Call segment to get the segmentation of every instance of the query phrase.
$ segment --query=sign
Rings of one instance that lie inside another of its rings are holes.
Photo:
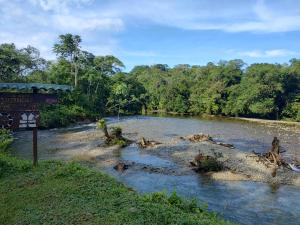
[[[57,95],[49,94],[44,94],[38,93],[39,90],[64,91],[69,91],[73,89],[69,86],[65,85],[41,84],[37,83],[0,83],[0,90],[27,91],[25,92],[32,91],[32,93],[0,92],[0,128],[5,128],[13,130],[16,130],[20,128],[31,128],[33,133],[32,137],[33,149],[33,165],[36,166],[38,161],[37,142],[37,132],[39,124],[40,117],[39,110],[39,106],[43,104],[54,104],[58,103]]]
[[[56,95],[47,94],[43,94],[35,93],[37,94],[27,93],[0,93],[0,128],[3,128],[15,130],[19,128],[33,128],[39,126],[40,117],[38,109],[41,105],[46,104],[56,104],[58,101]]]

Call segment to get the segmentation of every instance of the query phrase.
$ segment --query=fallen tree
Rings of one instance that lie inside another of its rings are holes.
[[[281,154],[282,153],[286,151],[281,150],[280,142],[278,138],[276,137],[274,137],[271,148],[268,152],[264,153],[258,153],[254,151],[252,152],[254,153],[257,158],[258,156],[257,162],[263,163],[267,168],[273,167],[273,169],[272,176],[275,177],[277,172],[277,169],[280,167],[285,167],[294,171],[298,172],[298,168],[300,172],[300,170],[297,165],[287,163],[283,158]]]

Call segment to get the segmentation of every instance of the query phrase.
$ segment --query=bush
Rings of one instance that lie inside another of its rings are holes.
[[[222,170],[222,166],[221,163],[218,162],[215,158],[209,157],[203,160],[199,163],[199,167],[198,170],[200,171],[207,172],[214,171],[212,172],[217,172]]]
[[[8,150],[10,145],[13,141],[13,138],[9,130],[4,129],[0,129],[0,151],[6,151]]]
[[[142,200],[145,202],[156,203],[163,204],[176,207],[188,213],[192,213],[205,212],[207,207],[205,204],[199,205],[195,199],[191,200],[185,200],[178,196],[176,192],[171,193],[170,197],[166,193],[162,192],[154,192],[156,193],[147,194],[142,197]]]
[[[285,118],[292,119],[298,122],[300,122],[300,103],[296,102],[292,103],[287,105],[287,106],[282,113],[284,119]]]
[[[106,120],[102,118],[103,119],[98,120],[97,123],[97,128],[100,129],[104,129],[106,126]]]
[[[66,106],[62,105],[55,105],[57,106],[52,106],[44,107],[41,111],[41,126],[47,128],[64,127],[69,125],[78,121],[83,121],[84,119],[93,117],[92,115],[83,108],[79,106],[75,105]]]

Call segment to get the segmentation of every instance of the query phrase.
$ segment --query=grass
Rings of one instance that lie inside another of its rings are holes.
[[[169,196],[163,193],[156,193],[148,195],[140,195],[125,186],[109,176],[92,170],[75,163],[66,163],[58,161],[47,161],[41,162],[37,168],[32,168],[30,161],[20,160],[6,154],[0,152],[0,224],[10,225],[17,224],[23,225],[28,224],[101,224],[106,225],[124,224],[128,225],[135,224],[139,225],[144,224],[185,224],[189,225],[198,224],[231,224],[219,218],[216,214],[212,213],[201,207],[194,201],[186,201],[181,199],[174,193]]]

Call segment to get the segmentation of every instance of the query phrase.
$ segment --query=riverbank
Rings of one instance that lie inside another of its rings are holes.
[[[47,161],[41,162],[37,168],[33,168],[30,162],[25,160],[19,160],[10,156],[0,153],[0,224],[95,224],[168,224],[232,224],[219,218],[214,214],[201,207],[194,201],[184,201],[175,194],[168,196],[162,193],[157,193],[141,196],[131,189],[116,181],[107,175],[97,172],[74,163],[66,163],[59,161]]]
[[[229,117],[232,119],[236,119],[244,121],[259,123],[264,124],[271,124],[286,125],[300,127],[300,122],[292,121],[278,120],[274,120],[258,119],[253,118],[237,117]]]
[[[284,120],[278,120],[260,119],[256,118],[238,117],[234,117],[217,115],[213,115],[207,114],[197,115],[189,113],[185,113],[169,112],[158,110],[151,110],[153,111],[149,111],[147,115],[161,115],[180,116],[187,116],[203,118],[216,119],[228,119],[245,121],[258,123],[270,125],[271,124],[286,125],[291,126],[295,126],[300,127],[300,122]]]

